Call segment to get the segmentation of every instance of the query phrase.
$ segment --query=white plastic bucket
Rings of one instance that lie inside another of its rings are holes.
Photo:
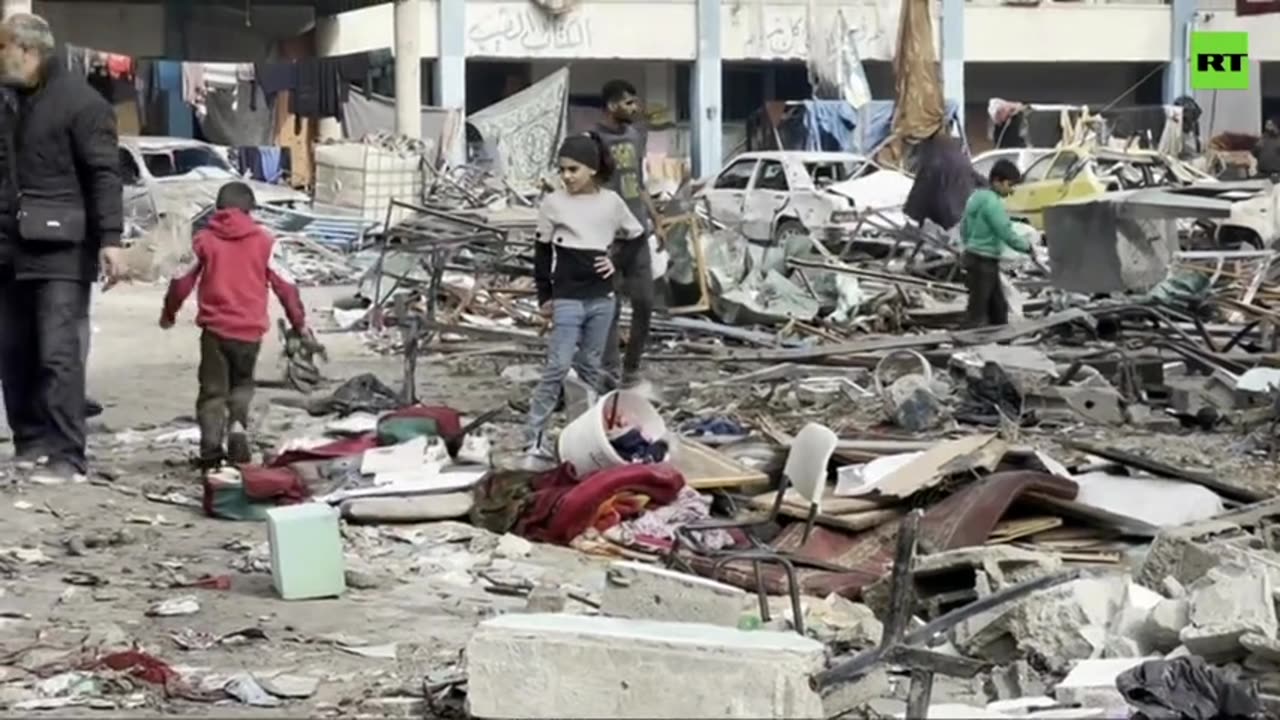
[[[559,461],[571,464],[577,477],[581,478],[600,470],[628,464],[614,449],[609,440],[610,422],[625,426],[637,427],[647,439],[656,440],[667,437],[667,429],[662,417],[643,394],[625,390],[606,393],[586,412],[582,414],[565,427],[558,439]]]

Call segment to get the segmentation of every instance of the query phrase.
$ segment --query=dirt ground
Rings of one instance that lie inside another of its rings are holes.
[[[497,547],[498,537],[462,524],[346,528],[347,566],[360,572],[362,589],[351,589],[341,599],[292,603],[276,600],[266,568],[266,526],[208,519],[188,505],[199,500],[198,478],[183,462],[193,446],[156,440],[157,436],[188,425],[194,399],[198,349],[193,307],[185,309],[177,327],[166,332],[156,326],[163,288],[149,284],[118,287],[96,299],[89,393],[108,407],[90,438],[94,467],[108,476],[69,487],[0,486],[0,689],[0,709],[49,692],[80,698],[90,707],[49,705],[52,714],[110,716],[170,713],[205,716],[423,715],[423,679],[456,677],[458,655],[474,625],[488,615],[525,607],[526,599],[485,593],[477,584],[477,571],[512,581],[571,587],[580,596],[596,595],[603,586],[603,564],[568,550],[538,546],[527,558]],[[228,677],[248,673],[261,680],[281,672],[321,681],[313,697],[283,702],[277,707],[249,707],[233,700],[210,703],[164,698],[154,688],[106,686],[108,675],[73,677],[71,691],[52,687],[70,680],[55,668],[94,648],[133,644],[172,665],[198,689],[220,687]],[[506,384],[495,372],[460,384],[446,367],[424,361],[418,374],[421,396],[473,412],[505,401]],[[324,373],[337,379],[372,370],[393,387],[399,386],[400,362],[370,353],[355,334],[322,335],[332,358]],[[149,618],[146,610],[157,602],[192,595],[200,606],[194,615]],[[301,413],[266,405],[272,391],[261,391],[258,405],[273,428],[307,421]],[[279,341],[267,340],[259,367],[262,379],[278,378]],[[206,576],[230,576],[228,590],[186,589],[172,585]],[[346,289],[319,288],[303,291],[313,315]],[[208,649],[180,649],[251,628],[261,639],[219,643]],[[342,647],[374,647],[367,657]],[[9,716],[30,716],[31,711],[9,709]]]
[[[89,393],[107,406],[104,416],[93,423],[90,444],[95,473],[88,484],[48,488],[0,483],[0,717],[59,716],[131,717],[176,714],[206,717],[445,716],[424,700],[424,687],[446,688],[461,677],[460,653],[476,623],[492,615],[526,608],[525,597],[487,592],[481,574],[509,586],[538,586],[564,602],[568,612],[586,612],[603,589],[605,562],[565,549],[512,542],[460,523],[343,528],[351,587],[341,599],[298,602],[278,601],[269,580],[266,525],[208,519],[199,511],[199,478],[188,465],[198,346],[192,306],[167,333],[156,326],[163,288],[139,283],[100,295],[95,304]],[[1274,494],[1275,466],[1231,433],[1160,436],[1085,427],[1029,432],[1021,440],[1053,451],[1053,438],[1070,435],[1146,451],[1174,464],[1205,469]],[[735,412],[747,418],[765,412],[793,432],[809,418],[821,419],[850,437],[872,434],[876,407],[837,395],[817,403],[797,387],[768,390],[730,381],[717,390],[676,393],[666,410]],[[419,397],[473,414],[503,405],[512,394],[526,394],[501,374],[519,360],[473,357],[419,362]],[[172,665],[185,682],[166,693],[116,673],[79,671],[87,656],[132,645]],[[400,386],[400,359],[372,353],[357,333],[322,334],[331,355],[324,374],[337,380],[372,371],[391,387]],[[236,700],[192,700],[246,674],[259,684],[318,683],[310,696],[257,708]],[[271,402],[284,392],[262,389],[255,407],[262,424],[258,439],[269,443],[319,426],[303,413]],[[655,363],[654,375],[671,388],[681,379],[720,380],[753,367],[711,369],[707,364]],[[311,288],[303,293],[317,327],[334,298],[351,293],[349,288]],[[266,341],[259,364],[259,379],[278,379],[280,343],[273,334]],[[151,617],[147,611],[158,602],[192,596],[199,610],[178,616]],[[495,439],[500,449],[516,450],[517,417],[509,414]],[[210,575],[230,578],[228,589],[194,589],[190,582]]]

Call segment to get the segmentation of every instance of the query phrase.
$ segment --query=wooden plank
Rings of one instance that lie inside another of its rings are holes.
[[[1060,527],[1064,522],[1062,518],[1053,516],[1039,516],[1022,519],[1003,521],[997,524],[986,542],[987,545],[1007,543]]]
[[[681,472],[689,486],[697,490],[710,490],[730,488],[757,488],[767,487],[770,481],[768,476],[693,440],[681,438],[679,449],[674,458],[674,465]]]

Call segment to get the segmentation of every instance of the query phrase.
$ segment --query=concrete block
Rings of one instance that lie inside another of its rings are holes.
[[[1148,647],[1163,653],[1169,652],[1181,644],[1180,636],[1183,629],[1190,624],[1190,601],[1184,598],[1161,600],[1150,612],[1143,634]]]
[[[917,599],[916,610],[925,617],[932,618],[1021,582],[1054,573],[1061,568],[1061,560],[1055,556],[1006,546],[986,546],[959,549],[917,558],[912,574]],[[1014,660],[1016,644],[1007,632],[1007,618],[1017,605],[1004,605],[963,621],[952,630],[952,640],[962,654],[982,657],[997,664]],[[887,613],[889,601],[889,579],[887,575],[863,591],[863,599],[881,618]]]
[[[1122,657],[1139,656],[1147,654],[1146,626],[1150,613],[1164,598],[1158,593],[1131,582],[1127,586],[1126,595],[1112,625],[1112,635],[1131,641],[1135,648],[1130,651],[1119,652],[1119,648],[1113,648],[1110,657]]]
[[[476,718],[554,718],[577,717],[646,718],[825,718],[822,700],[809,686],[810,677],[823,668],[825,651],[820,643],[791,633],[747,632],[712,625],[549,614],[518,614],[490,619],[480,624],[466,648],[469,713]]]
[[[1115,617],[1122,607],[1127,593],[1128,579],[1117,574],[1079,579],[1034,595],[1017,607],[1009,625],[1009,631],[1017,640],[1019,649],[1037,659],[1053,672],[1065,672],[1072,661],[1098,657],[1103,650]]]
[[[1059,557],[1008,546],[979,546],[947,551],[916,558],[911,575],[916,589],[917,609],[923,615],[932,618],[991,593],[1022,582],[1056,572],[1063,566]],[[890,592],[890,578],[887,574],[863,590],[863,601],[881,617],[887,615]],[[967,597],[961,594],[971,588],[974,592]],[[984,579],[987,585],[980,586]]]
[[[1267,573],[1258,571],[1254,568],[1228,566],[1213,570],[1190,588],[1191,596],[1190,625],[1182,630],[1179,637],[1191,653],[1211,658],[1233,657],[1244,653],[1240,641],[1243,635],[1253,633],[1272,638],[1277,634],[1277,619],[1272,590],[1273,586]]]
[[[755,601],[755,597],[738,588],[710,580],[673,571],[660,567],[633,562],[616,562],[611,564],[607,572],[601,610],[605,614],[616,617],[665,621],[703,623],[737,628],[739,620]]]
[[[1024,659],[1004,666],[992,669],[984,686],[987,696],[1002,700],[1011,701],[1016,699],[1043,695],[1046,690],[1045,683],[1039,674]]]
[[[1221,562],[1214,554],[1228,548],[1247,549],[1251,541],[1249,534],[1263,523],[1280,521],[1280,497],[1251,505],[1207,521],[1163,529],[1154,540],[1136,578],[1138,583],[1159,592],[1166,577],[1172,577],[1184,586],[1191,584]]]
[[[1246,633],[1240,637],[1240,643],[1250,655],[1273,664],[1280,664],[1280,641],[1274,637],[1253,633]]]
[[[1116,679],[1120,674],[1149,660],[1151,658],[1118,658],[1114,659],[1084,660],[1077,663],[1060,683],[1055,687],[1054,696],[1060,703],[1111,709],[1127,709],[1128,705],[1116,687]]]

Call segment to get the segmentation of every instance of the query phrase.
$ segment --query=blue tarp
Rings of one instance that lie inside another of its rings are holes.
[[[840,100],[811,100],[801,102],[804,113],[805,138],[801,149],[812,151],[841,151],[869,154],[879,148],[890,136],[895,105],[893,100],[872,100],[856,111],[848,102]],[[959,105],[953,101],[946,101],[946,116],[948,124],[959,121]]]

